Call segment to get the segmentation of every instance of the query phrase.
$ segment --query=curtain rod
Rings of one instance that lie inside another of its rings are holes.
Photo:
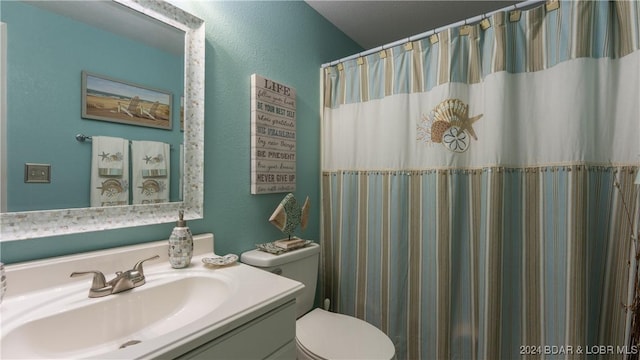
[[[527,0],[491,12],[473,17],[450,24],[399,40],[368,50],[336,60],[328,63],[322,64],[322,68],[333,66],[346,61],[356,59],[360,57],[365,56],[412,41],[419,40],[448,29],[459,26],[475,23],[496,13],[504,11],[520,9],[526,7],[539,3],[543,3],[545,0]]]

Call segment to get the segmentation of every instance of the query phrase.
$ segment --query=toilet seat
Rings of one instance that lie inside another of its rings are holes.
[[[330,312],[317,308],[302,317],[296,321],[296,341],[300,351],[311,358],[318,359],[381,359],[388,360],[394,358],[395,350],[393,343],[385,334],[374,326],[362,320],[349,316]]]

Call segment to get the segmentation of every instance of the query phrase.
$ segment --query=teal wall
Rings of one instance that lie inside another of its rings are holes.
[[[215,234],[216,251],[221,254],[242,252],[253,248],[255,243],[271,241],[284,237],[267,219],[285,194],[250,195],[250,75],[255,73],[295,88],[297,92],[297,190],[294,194],[302,201],[307,194],[311,200],[311,216],[307,230],[298,234],[302,237],[315,240],[319,238],[320,166],[320,92],[320,65],[363,50],[302,1],[267,2],[223,1],[180,2],[180,6],[206,21],[205,165],[204,219],[188,222],[194,233],[211,232]],[[0,243],[0,260],[9,263],[113,247],[169,238],[173,223],[47,238]]]
[[[170,199],[176,202],[179,198],[179,146],[183,138],[179,123],[180,98],[183,92],[183,56],[166,52],[22,2],[4,0],[1,5],[1,20],[7,24],[8,39],[7,46],[7,119],[7,149],[8,155],[7,204],[9,211],[24,211],[68,208],[89,207],[91,150],[91,143],[78,143],[74,138],[75,134],[118,136],[133,140],[154,140],[172,144],[171,162],[172,168]],[[82,119],[81,114],[81,76],[82,70],[164,91],[173,94],[173,127],[172,131],[110,122]],[[51,184],[24,183],[24,163],[40,163],[51,164]]]

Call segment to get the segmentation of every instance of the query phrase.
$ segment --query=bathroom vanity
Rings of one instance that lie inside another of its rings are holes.
[[[172,269],[168,261],[168,245],[167,240],[76,255],[12,265],[6,267],[8,286],[6,297],[0,306],[1,335],[0,342],[0,358],[72,358],[131,359],[150,358],[211,359],[257,358],[266,359],[295,359],[295,298],[304,287],[301,283],[238,263],[222,267],[204,265],[201,259],[213,256],[213,234],[194,236],[194,255],[190,267],[183,269]],[[70,277],[71,272],[100,270],[110,279],[115,272],[130,269],[137,261],[159,255],[160,259],[144,262],[145,284],[126,291],[95,298],[88,297],[92,282],[91,277]]]
[[[178,359],[296,359],[295,332],[295,302],[291,301],[234,329],[215,339],[204,344],[178,357]]]

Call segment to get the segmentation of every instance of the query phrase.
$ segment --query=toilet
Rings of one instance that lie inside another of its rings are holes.
[[[334,313],[318,308],[312,310],[315,296],[320,248],[318,244],[312,243],[304,248],[278,255],[256,250],[246,252],[241,255],[241,262],[268,271],[272,272],[303,283],[305,287],[300,296],[296,298],[297,315],[296,328],[297,358],[301,360],[336,359],[375,359],[386,360],[395,359],[395,349],[393,343],[383,332],[367,322],[350,316]]]

